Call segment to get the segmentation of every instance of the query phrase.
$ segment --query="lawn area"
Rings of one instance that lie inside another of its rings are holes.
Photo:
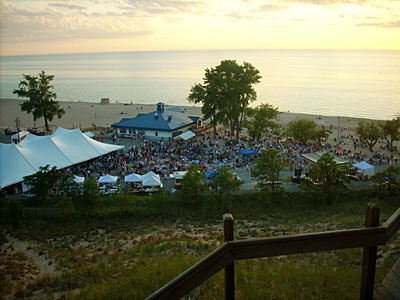
[[[382,197],[370,191],[362,192],[346,192],[329,206],[324,201],[303,193],[287,193],[271,199],[255,194],[231,196],[226,210],[211,197],[204,197],[200,203],[187,205],[178,195],[157,195],[145,197],[129,196],[119,196],[104,198],[99,206],[88,211],[78,207],[79,213],[69,216],[59,213],[52,201],[39,205],[25,201],[19,229],[11,226],[12,214],[5,203],[2,204],[2,231],[0,235],[1,254],[0,295],[6,299],[58,299],[64,296],[68,299],[144,299],[222,244],[223,240],[222,216],[226,211],[234,215],[234,240],[277,236],[363,227],[367,202],[375,202],[381,209],[381,224],[400,207],[399,196]],[[273,257],[240,261],[235,263],[237,299],[358,299],[361,271],[362,249],[353,249]],[[400,255],[400,235],[398,232],[387,245],[378,248],[376,283],[380,281]],[[189,294],[188,299],[223,299],[224,285],[223,272],[220,272]]]

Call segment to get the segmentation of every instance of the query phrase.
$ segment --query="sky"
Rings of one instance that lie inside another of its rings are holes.
[[[231,49],[377,49],[400,50],[400,0],[187,0],[40,0],[0,0],[0,56],[15,55],[94,52],[139,51],[176,50]]]

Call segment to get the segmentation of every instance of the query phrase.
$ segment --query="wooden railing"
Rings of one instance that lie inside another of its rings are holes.
[[[381,226],[379,226],[379,208],[373,204],[367,204],[365,228],[284,236],[259,239],[233,241],[233,217],[229,214],[224,214],[224,237],[225,243],[147,298],[147,300],[160,299],[167,299],[171,300],[178,299],[186,295],[205,281],[221,270],[225,268],[225,299],[233,300],[235,296],[234,269],[234,261],[246,259],[313,252],[364,247],[360,293],[360,299],[373,299],[377,246],[386,244],[400,227],[400,208]]]

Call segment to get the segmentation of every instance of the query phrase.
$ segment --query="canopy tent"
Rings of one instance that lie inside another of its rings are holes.
[[[205,175],[207,179],[211,179],[211,177],[215,174],[216,174],[217,171],[216,170],[213,170],[209,171],[205,171]]]
[[[161,177],[151,171],[143,175],[142,176],[142,183],[143,187],[148,187],[146,186],[155,187],[160,187],[162,186],[160,178]]]
[[[79,129],[69,130],[59,127],[56,132],[48,136],[38,136],[30,134],[19,144],[0,144],[0,188],[5,187],[23,181],[23,177],[36,173],[40,168],[47,165],[61,169],[83,162],[90,160],[117,150],[123,149],[123,146],[112,145],[99,142],[92,139],[83,134]]]
[[[325,153],[329,153],[326,151],[319,151],[321,152],[307,153],[301,154],[301,156],[309,160],[314,163],[316,163]],[[338,166],[339,165],[347,164],[350,162],[347,160],[343,159],[338,156],[330,154],[334,157],[334,160]]]
[[[375,175],[374,166],[367,163],[368,162],[362,161],[360,162],[352,165],[352,166],[363,171],[364,175],[372,176]]]
[[[79,184],[83,184],[83,183],[85,179],[84,177],[79,177],[81,176],[74,175],[74,180],[73,178],[74,182],[75,182]]]
[[[192,138],[197,135],[196,134],[189,130],[190,131],[187,131],[175,137],[175,139],[181,139],[185,140],[185,141],[190,139],[191,138]]]
[[[92,132],[88,131],[89,132],[84,132],[85,135],[91,138],[94,138],[95,136]]]
[[[245,155],[250,155],[255,154],[258,152],[250,149],[244,149],[237,152],[240,154]]]
[[[115,184],[117,182],[118,178],[118,176],[112,176],[108,174],[99,178],[98,183],[108,183]]]
[[[132,173],[134,174],[132,174],[125,176],[125,182],[134,182],[138,183],[142,182],[142,175],[136,174]]]

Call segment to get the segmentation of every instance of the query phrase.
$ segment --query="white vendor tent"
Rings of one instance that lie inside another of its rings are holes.
[[[364,175],[372,176],[375,175],[374,166],[367,163],[368,162],[362,161],[360,162],[352,165],[352,166],[360,170],[362,170]]]
[[[132,174],[125,176],[125,182],[134,182],[138,183],[142,182],[142,175],[136,174]]]
[[[79,184],[83,184],[83,183],[85,179],[84,177],[79,177],[81,176],[74,175],[74,180],[73,178],[74,182],[75,182]]]
[[[92,139],[83,134],[79,129],[69,130],[59,127],[56,132],[48,136],[37,136],[30,133],[20,144],[4,144],[0,143],[0,188],[5,187],[23,181],[23,177],[36,173],[40,168],[47,165],[61,169],[83,162],[87,161],[124,148],[123,146],[113,145],[99,142]]]
[[[190,140],[189,139],[194,137],[195,135],[196,137],[196,134],[189,130],[190,131],[187,131],[175,137],[175,139],[179,139],[180,138],[186,141],[186,140]]]
[[[322,151],[318,152],[310,153],[304,153],[300,155],[305,158],[314,163],[318,163],[316,162],[328,151]],[[336,155],[331,154],[333,157],[337,165],[342,165],[347,164],[351,161],[342,158]]]
[[[118,178],[118,176],[112,176],[108,174],[99,178],[98,183],[105,183],[103,184],[108,183],[115,184],[117,182]]]
[[[142,176],[143,181],[142,182],[143,187],[160,187],[162,186],[160,178],[160,176],[151,171]]]

